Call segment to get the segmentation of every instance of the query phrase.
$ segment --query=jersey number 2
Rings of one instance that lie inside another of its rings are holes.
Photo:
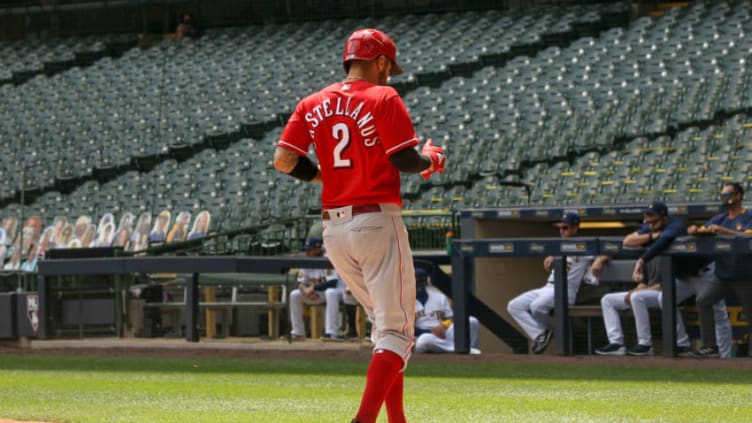
[[[348,126],[343,123],[337,123],[332,128],[332,135],[338,142],[333,151],[334,159],[334,168],[347,168],[351,167],[351,160],[342,158],[343,151],[349,146],[350,140],[350,135]]]

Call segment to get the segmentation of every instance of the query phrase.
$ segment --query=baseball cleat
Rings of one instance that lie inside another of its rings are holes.
[[[536,338],[532,346],[532,352],[535,354],[540,354],[544,352],[549,344],[552,337],[552,331],[547,330]]]
[[[692,357],[699,358],[719,358],[719,352],[717,346],[707,347],[707,346],[699,349],[691,353]]]
[[[289,334],[280,338],[280,339],[284,340],[295,341],[302,341],[306,340],[306,336],[298,334],[292,333]]]
[[[470,355],[481,355],[481,350],[477,348],[471,348],[469,352]]]
[[[321,338],[322,341],[328,341],[341,342],[345,340],[345,338],[339,335],[329,334],[324,334]]]
[[[611,343],[603,347],[595,349],[595,353],[599,355],[605,355],[622,356],[626,354],[626,350],[624,346],[620,344],[615,344]]]
[[[650,356],[654,355],[654,351],[652,346],[638,344],[632,348],[628,349],[626,353],[631,356]]]
[[[687,357],[692,357],[692,351],[689,346],[677,346],[675,351],[677,356],[680,357],[686,358]]]

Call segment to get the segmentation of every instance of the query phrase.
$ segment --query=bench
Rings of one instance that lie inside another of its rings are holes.
[[[274,339],[280,337],[280,314],[287,308],[288,288],[288,280],[294,280],[294,275],[237,274],[231,273],[215,274],[208,273],[200,275],[200,283],[204,289],[204,300],[199,302],[199,310],[205,312],[206,337],[228,337],[234,310],[240,308],[254,308],[266,310],[268,314],[268,335]],[[169,316],[174,323],[179,336],[182,336],[182,312],[186,309],[185,297],[185,286],[179,282],[181,278],[162,280],[163,285],[177,287],[182,291],[182,300],[166,302],[149,302],[142,304],[145,309],[157,309]],[[239,289],[248,286],[267,288],[267,300],[248,301],[238,300]],[[224,301],[217,298],[217,288],[230,287],[230,297]],[[222,318],[221,333],[217,334],[217,316]]]
[[[310,329],[311,339],[318,339],[323,335],[324,319],[322,315],[326,307],[326,303],[311,305],[303,305],[309,309]],[[367,316],[363,306],[357,303],[355,327],[359,338],[362,339],[366,337],[368,316]],[[340,303],[340,313],[344,313],[344,303]]]
[[[578,304],[577,302],[589,299],[581,297],[582,291],[587,289],[588,285],[583,282],[580,289],[575,304],[569,305],[568,310],[570,321],[574,318],[585,318],[587,327],[587,336],[588,354],[591,354],[593,350],[592,329],[592,319],[596,317],[602,319],[602,309],[600,305],[600,296],[597,297],[598,304]],[[611,260],[604,264],[599,281],[600,285],[607,284],[627,284],[634,285],[632,278],[635,260]],[[632,316],[631,309],[622,311],[622,317]],[[572,333],[569,340],[571,352],[574,337]]]
[[[216,313],[221,314],[222,319],[221,333],[219,336],[225,338],[229,336],[229,329],[232,322],[232,311],[238,308],[257,308],[266,309],[270,314],[269,324],[270,326],[270,336],[274,338],[279,338],[279,313],[288,306],[285,302],[254,301],[218,302],[209,302],[203,301],[199,303],[199,309],[207,312],[206,329],[206,337],[214,337],[218,335],[216,329],[217,325]],[[186,307],[185,302],[168,302],[166,303],[145,303],[143,308],[155,308],[170,314],[175,322],[181,322],[181,313]],[[177,336],[182,336],[181,324],[176,324]]]
[[[636,285],[632,280],[632,274],[636,260],[612,260],[604,264],[601,276],[599,280],[600,284],[625,285],[630,289]],[[588,354],[591,354],[593,350],[592,329],[592,319],[597,318],[602,319],[603,314],[600,304],[600,297],[597,297],[598,304],[580,304],[576,303],[568,306],[568,313],[570,321],[574,318],[585,318],[586,322]],[[631,308],[620,312],[621,317],[634,317]],[[660,318],[660,311],[650,309],[651,320],[657,316]],[[572,350],[573,338],[573,334],[569,339],[570,345],[570,351]],[[583,282],[580,289],[587,289]],[[581,300],[580,292],[578,294],[577,301]],[[607,292],[615,292],[613,289]]]

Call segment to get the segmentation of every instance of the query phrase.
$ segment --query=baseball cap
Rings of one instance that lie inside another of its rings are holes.
[[[427,280],[428,278],[428,274],[424,269],[420,268],[416,268],[415,270],[415,274],[416,282],[428,281]]]
[[[579,225],[580,223],[580,218],[578,214],[574,212],[567,212],[562,216],[561,221],[563,223],[569,225]]]
[[[308,238],[304,246],[304,250],[308,250],[318,248],[322,248],[323,244],[322,240],[319,238],[315,237],[311,237],[309,238]]]
[[[643,210],[643,214],[655,214],[661,216],[668,216],[668,209],[666,205],[662,202],[655,201],[649,204],[648,207]]]

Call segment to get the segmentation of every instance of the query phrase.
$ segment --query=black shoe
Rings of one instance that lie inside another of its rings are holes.
[[[679,357],[684,357],[682,358],[690,357],[692,356],[692,352],[689,346],[677,346],[675,352],[676,350],[676,355]]]
[[[287,340],[291,342],[294,341],[304,341],[306,340],[306,336],[292,333],[288,333],[290,334],[282,336],[281,335],[280,340]]]
[[[595,353],[599,355],[603,355],[622,356],[626,354],[626,350],[624,346],[620,344],[609,343],[608,345],[595,349]]]
[[[339,335],[331,334],[326,334],[321,337],[321,340],[326,341],[331,341],[340,342],[345,340],[345,338]]]
[[[632,348],[628,349],[626,353],[632,356],[650,356],[654,355],[654,351],[652,346],[639,344]]]
[[[552,331],[548,330],[538,336],[533,343],[532,348],[532,352],[535,354],[540,354],[544,352],[549,344],[552,337]]]
[[[719,358],[719,352],[717,346],[712,346],[710,347],[702,347],[697,350],[692,352],[692,357],[699,358]]]

